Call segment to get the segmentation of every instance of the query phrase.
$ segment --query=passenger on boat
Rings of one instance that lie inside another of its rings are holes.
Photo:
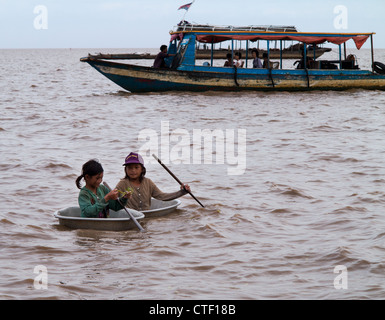
[[[79,189],[81,189],[79,193],[78,201],[81,211],[81,216],[91,218],[108,218],[110,208],[115,211],[118,211],[123,209],[122,205],[117,201],[119,194],[117,189],[111,191],[101,183],[103,179],[103,175],[104,171],[102,166],[97,160],[90,160],[83,165],[82,169],[82,173],[76,180],[76,184]],[[127,194],[123,197],[122,202],[125,206],[127,199],[132,195]],[[83,178],[86,184],[82,189],[80,183],[80,182]]]
[[[303,51],[302,52],[302,56],[301,60],[295,62],[294,65],[298,63],[297,69],[305,69],[305,65],[306,67],[306,69],[311,69],[312,64],[314,60],[308,56],[306,58],[306,63],[304,54],[305,55]]]
[[[232,67],[233,65],[232,58],[232,54],[230,53],[229,52],[226,56],[227,59],[224,64],[224,67]]]
[[[263,68],[263,65],[261,59],[259,59],[259,51],[257,49],[253,49],[252,51],[253,63],[253,68]]]
[[[355,55],[351,54],[349,54],[344,62],[343,60],[342,63],[342,69],[359,69],[359,67],[360,66],[356,65],[356,59]]]
[[[126,206],[129,208],[140,211],[149,210],[151,206],[151,197],[162,201],[171,201],[187,194],[186,190],[191,192],[190,188],[187,184],[182,186],[180,191],[172,193],[164,193],[157,187],[153,181],[145,177],[146,171],[143,158],[138,153],[131,153],[126,157],[124,165],[125,178],[121,179],[116,188],[119,190],[127,190],[127,188],[131,188],[133,190],[132,197],[127,200]]]
[[[272,69],[278,69],[280,64],[278,63],[280,62],[275,62],[269,61],[268,55],[267,53],[263,53],[263,68]]]
[[[263,53],[263,68],[269,68],[269,62],[268,55],[267,53]]]
[[[243,68],[244,64],[244,61],[241,60],[242,56],[240,52],[236,52],[234,56],[234,60],[233,65],[238,68]]]
[[[167,68],[166,61],[165,63],[165,58],[167,58],[171,56],[175,56],[175,54],[168,54],[167,52],[168,48],[165,44],[160,47],[160,51],[154,61],[153,68]]]

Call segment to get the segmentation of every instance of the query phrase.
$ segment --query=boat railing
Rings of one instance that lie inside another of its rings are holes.
[[[173,32],[200,31],[208,31],[212,32],[219,31],[243,31],[250,32],[254,31],[273,32],[298,32],[295,26],[290,26],[268,25],[261,25],[257,26],[253,25],[249,26],[219,26],[209,25],[187,24],[183,24],[175,27],[174,28]]]

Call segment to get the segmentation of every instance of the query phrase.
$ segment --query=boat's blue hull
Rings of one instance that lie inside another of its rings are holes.
[[[265,91],[277,90],[290,91],[323,90],[343,90],[356,88],[385,90],[385,75],[380,75],[369,71],[353,70],[297,70],[239,69],[181,65],[178,70],[164,69],[157,69],[94,59],[85,58],[81,60],[86,62],[112,81],[126,90],[132,92],[196,91],[208,91],[212,90],[229,91],[254,90]]]

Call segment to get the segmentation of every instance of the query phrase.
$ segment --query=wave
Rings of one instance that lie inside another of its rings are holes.
[[[358,207],[346,206],[335,210],[330,213],[335,214],[337,214],[357,212],[363,213],[368,212],[368,209],[364,207]]]
[[[303,191],[297,189],[289,188],[288,189],[288,190],[281,192],[282,195],[286,195],[292,197],[300,197],[309,199],[313,199],[314,198],[310,196],[305,194]]]
[[[64,163],[60,163],[50,162],[48,163],[43,165],[43,169],[72,169],[70,170],[74,169],[69,165]]]
[[[283,208],[279,209],[275,209],[269,212],[272,214],[279,214],[292,213],[292,210],[286,208]]]
[[[14,225],[16,224],[11,221],[5,218],[4,218],[0,220],[0,224],[3,224]]]
[[[0,164],[0,171],[6,171],[22,167],[22,165],[14,162],[13,163],[9,163],[3,164],[5,163]]]
[[[364,162],[364,160],[360,160],[355,158],[349,157],[344,157],[340,155],[331,154],[329,155],[323,155],[318,157],[317,160],[324,161],[328,161],[340,163],[350,162],[353,163],[357,163]]]
[[[286,185],[277,184],[269,182],[267,182],[270,186],[271,191],[286,196],[293,197],[297,197],[309,199],[314,199],[313,197],[309,195],[304,191],[298,188],[294,188]]]

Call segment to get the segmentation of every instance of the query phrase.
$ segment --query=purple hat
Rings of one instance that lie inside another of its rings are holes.
[[[122,165],[125,166],[131,164],[140,164],[144,166],[144,161],[142,157],[142,156],[137,153],[135,153],[131,152],[125,159],[125,163]]]

